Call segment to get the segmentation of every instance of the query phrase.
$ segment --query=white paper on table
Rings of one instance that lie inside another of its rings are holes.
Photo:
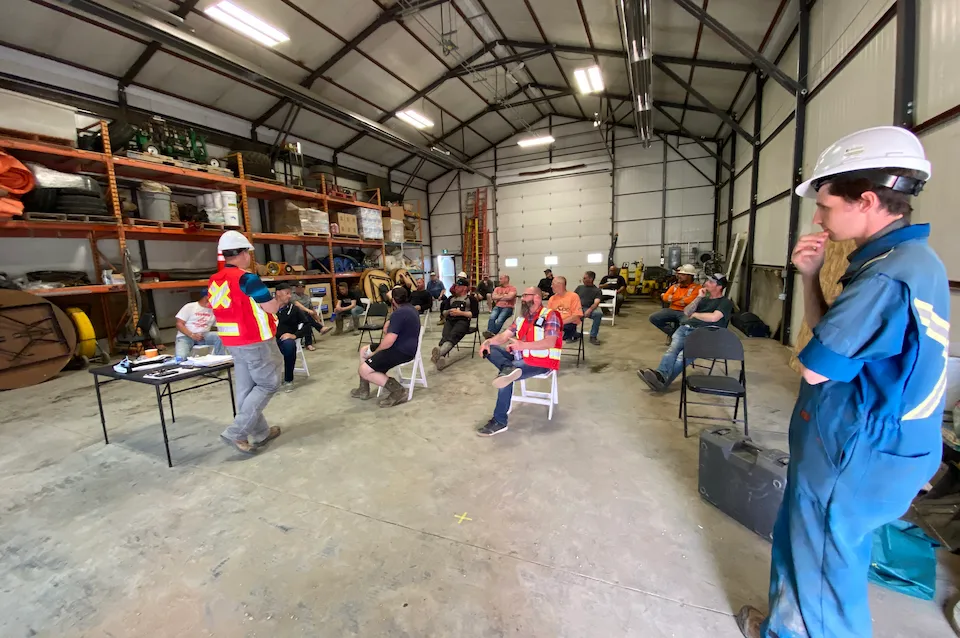
[[[183,363],[186,365],[201,367],[207,367],[219,365],[233,361],[233,357],[230,355],[219,355],[209,354],[198,357],[190,357]]]

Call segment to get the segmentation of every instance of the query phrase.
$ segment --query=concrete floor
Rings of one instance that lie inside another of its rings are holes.
[[[586,367],[564,366],[560,379],[560,405],[551,423],[541,406],[518,406],[508,432],[488,440],[476,437],[473,429],[490,417],[493,403],[492,367],[481,359],[461,361],[441,373],[428,369],[429,390],[417,390],[412,403],[386,410],[347,398],[355,382],[356,336],[327,338],[308,356],[313,376],[271,402],[267,417],[286,431],[257,458],[241,459],[217,440],[230,412],[225,385],[177,396],[178,421],[171,429],[174,469],[167,469],[152,389],[118,382],[103,388],[112,445],[103,445],[91,376],[73,372],[37,387],[0,394],[0,636],[102,637],[181,636],[599,637],[739,636],[731,615],[745,602],[765,607],[770,545],[700,500],[697,491],[697,440],[683,438],[677,415],[677,394],[652,397],[633,372],[641,364],[655,364],[664,340],[645,320],[653,306],[634,304],[614,328],[603,324],[600,348],[590,347]],[[769,339],[746,341],[752,427],[759,442],[782,447],[797,382],[785,350]],[[872,587],[876,637],[952,636],[939,606],[960,580],[944,559],[937,602],[920,601]],[[436,326],[424,341],[440,337]]]

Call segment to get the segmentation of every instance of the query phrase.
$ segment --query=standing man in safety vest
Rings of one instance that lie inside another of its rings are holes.
[[[209,302],[217,321],[218,334],[234,360],[237,411],[234,423],[220,434],[225,443],[245,454],[254,454],[260,446],[280,435],[280,427],[269,427],[262,413],[270,399],[281,385],[282,359],[275,338],[278,303],[258,276],[245,270],[251,265],[253,246],[243,234],[233,230],[224,233],[219,240],[218,249],[224,256],[226,267],[211,277],[208,286]]]
[[[790,258],[803,278],[805,318],[814,335],[799,356],[803,380],[789,427],[790,459],[787,487],[774,531],[768,618],[752,607],[743,607],[737,617],[739,628],[748,638],[863,638],[872,635],[867,583],[873,531],[905,513],[914,497],[939,466],[949,338],[949,287],[944,265],[927,243],[930,225],[910,225],[911,197],[918,195],[932,172],[920,141],[906,129],[877,126],[841,138],[821,154],[811,178],[796,188],[797,195],[818,200],[814,220],[824,231],[800,237]],[[857,246],[841,279],[844,289],[831,306],[826,304],[819,280],[827,240],[853,240]]]
[[[493,417],[476,432],[480,436],[492,436],[507,430],[507,413],[510,407],[513,382],[550,372],[559,368],[561,354],[563,325],[560,313],[544,306],[540,288],[529,287],[521,295],[521,313],[506,330],[482,343],[480,353],[499,369],[499,376],[491,383],[499,389]]]

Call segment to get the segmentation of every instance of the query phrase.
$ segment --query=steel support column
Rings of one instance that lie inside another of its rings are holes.
[[[715,164],[714,199],[714,216],[713,231],[711,248],[715,253],[718,249],[718,245],[720,202],[720,193],[721,187],[720,185],[722,172],[720,163],[718,160]],[[722,147],[718,143],[718,150],[722,156],[723,151]]]
[[[757,194],[759,181],[760,147],[760,139],[762,123],[762,99],[764,83],[764,76],[758,71],[755,76],[756,96],[754,104],[754,130],[755,142],[752,147],[751,184],[747,244],[744,263],[746,267],[744,288],[744,302],[740,307],[749,312],[751,308],[751,297],[753,276],[754,250],[756,239]]]
[[[663,143],[662,168],[662,195],[661,228],[660,255],[660,266],[666,267],[665,257],[666,239],[665,234],[666,230],[667,196],[667,171],[668,157],[667,144]]]
[[[734,198],[735,174],[736,150],[737,137],[731,134],[729,137],[731,164],[729,171],[728,187],[728,200],[727,205],[728,209],[726,235],[725,253],[726,253],[728,267],[733,256],[731,251]]]
[[[762,72],[775,80],[786,90],[793,94],[806,89],[801,84],[786,74],[775,64],[766,58],[759,52],[755,50],[721,23],[703,10],[699,3],[692,0],[675,0],[673,1],[713,31],[722,39],[751,61]]]
[[[784,274],[785,279],[781,328],[781,343],[788,346],[791,342],[793,306],[795,290],[796,269],[791,260],[792,250],[797,241],[801,202],[801,198],[792,192],[791,197],[788,230],[788,242]],[[792,185],[794,189],[802,182],[803,154],[805,139],[806,106],[808,98],[808,92],[798,92],[795,105],[795,132],[792,174]],[[809,63],[810,28],[809,6],[806,0],[801,0],[798,33],[798,77],[806,86]]]
[[[896,69],[895,73],[894,124],[909,129],[915,125],[915,108],[917,73],[917,55],[918,13],[917,0],[897,0],[896,7],[897,12]]]

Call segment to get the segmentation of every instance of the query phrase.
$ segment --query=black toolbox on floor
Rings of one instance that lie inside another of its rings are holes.
[[[735,428],[722,426],[702,431],[700,438],[699,473],[699,492],[704,499],[743,525],[764,538],[772,539],[773,529],[786,485],[789,455],[779,450],[763,448],[757,445]]]

